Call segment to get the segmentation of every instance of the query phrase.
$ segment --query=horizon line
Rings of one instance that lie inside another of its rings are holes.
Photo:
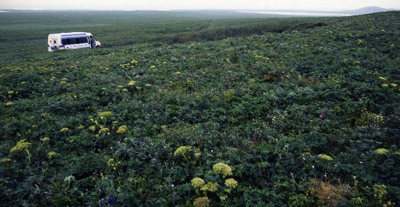
[[[386,8],[375,6],[368,6],[366,7],[362,7],[357,9],[339,10],[318,10],[310,9],[312,10],[302,9],[297,9],[299,10],[293,9],[55,9],[33,8],[0,8],[0,10],[26,11],[297,11],[318,12],[336,12],[351,11],[358,10],[366,8],[377,8],[390,11],[396,11],[400,10],[400,8]]]

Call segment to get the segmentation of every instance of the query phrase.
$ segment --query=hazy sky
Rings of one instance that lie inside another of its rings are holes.
[[[255,9],[262,10],[279,9],[302,10],[329,10],[327,11],[338,10],[355,9],[370,6],[377,6],[387,8],[400,9],[400,0],[0,0],[0,8],[29,9],[79,9],[102,10],[162,10],[185,9],[229,9],[244,10]]]

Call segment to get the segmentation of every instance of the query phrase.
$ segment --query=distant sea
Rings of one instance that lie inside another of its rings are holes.
[[[310,12],[286,11],[238,11],[241,13],[247,13],[264,14],[268,14],[281,15],[300,16],[350,16],[353,14],[337,13],[319,12]]]

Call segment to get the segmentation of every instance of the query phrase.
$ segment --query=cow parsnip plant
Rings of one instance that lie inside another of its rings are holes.
[[[193,187],[197,195],[202,196],[200,195],[204,196],[196,198],[194,202],[193,206],[200,205],[199,201],[207,198],[207,205],[211,201],[213,197],[218,197],[218,200],[213,200],[214,203],[224,202],[228,199],[228,195],[232,193],[238,186],[238,182],[233,178],[225,178],[228,176],[233,176],[232,167],[222,162],[220,162],[212,166],[213,168],[212,172],[213,176],[209,177],[209,180],[215,180],[215,182],[211,181],[205,182],[202,178],[196,177],[191,180],[192,187]]]

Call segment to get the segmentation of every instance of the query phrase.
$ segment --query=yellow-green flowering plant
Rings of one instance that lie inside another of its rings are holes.
[[[40,139],[42,143],[45,143],[50,141],[50,138],[49,137],[45,137]]]
[[[195,158],[198,159],[200,158],[201,154],[201,152],[195,152],[194,155]]]
[[[1,160],[0,158],[0,163],[8,163],[12,161],[10,158],[2,158]]]
[[[98,112],[98,116],[102,119],[104,119],[113,115],[114,114],[110,111],[106,111],[102,112]]]
[[[127,131],[128,127],[125,125],[123,125],[119,127],[116,133],[119,134],[123,134]]]
[[[374,194],[374,198],[378,201],[377,206],[392,207],[396,206],[395,203],[389,200],[387,194],[388,196],[387,186],[383,184],[374,184],[373,187]]]
[[[200,195],[200,190],[206,198],[209,195],[214,195],[219,197],[220,201],[224,201],[228,198],[228,194],[231,194],[238,186],[238,182],[233,178],[229,178],[225,179],[228,176],[232,176],[233,175],[232,171],[232,167],[224,163],[221,162],[214,165],[212,170],[209,175],[211,180],[206,183],[202,178],[196,177],[191,180],[192,186],[194,188],[197,195]],[[221,180],[221,178],[222,178],[226,180]]]
[[[224,178],[228,176],[232,176],[233,175],[232,170],[232,168],[228,165],[224,163],[220,162],[222,163],[218,163],[213,166],[213,171],[216,175],[220,175],[223,179]]]
[[[95,125],[91,125],[93,126],[88,127],[89,130],[93,132],[97,131],[96,130],[96,126]]]
[[[201,154],[198,150],[191,146],[180,146],[175,150],[174,155],[176,157],[182,156],[187,162],[192,162],[190,163],[195,164],[198,159],[200,158]]]
[[[65,127],[61,129],[60,128],[60,132],[64,133],[69,131],[69,128]]]
[[[385,155],[389,153],[389,150],[384,148],[379,148],[374,151],[374,152],[379,155]]]
[[[26,141],[26,139],[21,139],[23,140],[18,141],[14,147],[10,149],[10,153],[14,153],[22,151],[25,151],[26,152],[28,157],[27,157],[30,162],[31,158],[31,155],[29,150],[29,146],[30,147],[32,143]]]
[[[54,158],[52,157],[54,157],[59,154],[53,151],[51,151],[47,153],[47,156],[49,160],[52,159]]]
[[[112,169],[114,170],[118,170],[117,169],[122,163],[122,162],[117,160],[113,158],[110,158],[107,162],[107,166]]]
[[[196,177],[192,179],[191,182],[193,188],[194,188],[197,195],[200,195],[200,189],[205,185],[205,181],[202,179],[198,177]]]
[[[384,200],[386,198],[387,192],[386,186],[382,184],[375,184],[373,187],[374,193],[374,197],[379,200]]]
[[[202,191],[206,194],[208,192],[216,192],[218,190],[219,186],[219,184],[215,182],[210,182],[210,180],[207,184],[203,185],[200,189]]]
[[[101,128],[98,133],[101,134],[105,134],[109,132],[110,130],[107,128]]]
[[[359,118],[356,121],[356,125],[360,126],[377,127],[383,126],[384,122],[384,117],[382,114],[378,114],[368,111],[365,107],[361,109],[361,110]]]
[[[322,160],[329,161],[333,161],[333,158],[331,156],[324,154],[319,154],[317,157]]]
[[[174,153],[174,156],[178,156],[181,155],[187,159],[187,157],[188,153],[192,151],[192,146],[181,146],[177,148]]]
[[[12,149],[11,147],[10,153],[21,151],[28,150],[28,149],[32,143],[26,141],[26,139],[21,139],[23,140],[18,141],[14,147]]]
[[[226,179],[224,183],[226,187],[227,186],[229,188],[233,189],[237,187],[238,186],[238,182],[234,179],[232,178],[228,178],[230,179]]]
[[[108,118],[113,116],[114,114],[113,112],[109,111],[105,111],[101,112],[98,112],[97,114],[100,119],[102,122],[103,123],[99,123],[99,121],[92,116],[89,116],[90,121],[91,121],[95,124],[90,126],[87,128],[94,133],[99,127],[98,135],[97,133],[96,138],[102,134],[106,134],[108,133],[115,128],[118,123],[118,121],[113,121],[110,126],[110,124],[107,121]],[[119,132],[117,129],[117,134],[118,132],[122,133],[125,128],[126,131],[127,127],[124,125],[120,127]]]
[[[112,115],[113,117],[113,112],[109,111],[105,111],[103,112],[99,112],[97,113],[100,119],[103,121],[103,125],[99,125],[99,124],[96,119],[95,121],[92,117],[91,119],[93,123],[94,122],[97,125],[101,127],[99,128],[103,128],[107,123],[107,118],[111,117]]]
[[[208,197],[205,196],[203,197],[196,198],[194,202],[193,201],[193,206],[196,207],[209,207],[210,205],[210,201]]]
[[[136,85],[136,81],[130,81],[128,84],[128,86],[135,86]]]
[[[227,188],[224,191],[229,194],[236,188],[237,188],[238,184],[238,183],[235,179],[231,178],[227,179],[226,179],[224,183]],[[224,194],[220,196],[221,200],[225,200],[228,196],[225,194]]]

